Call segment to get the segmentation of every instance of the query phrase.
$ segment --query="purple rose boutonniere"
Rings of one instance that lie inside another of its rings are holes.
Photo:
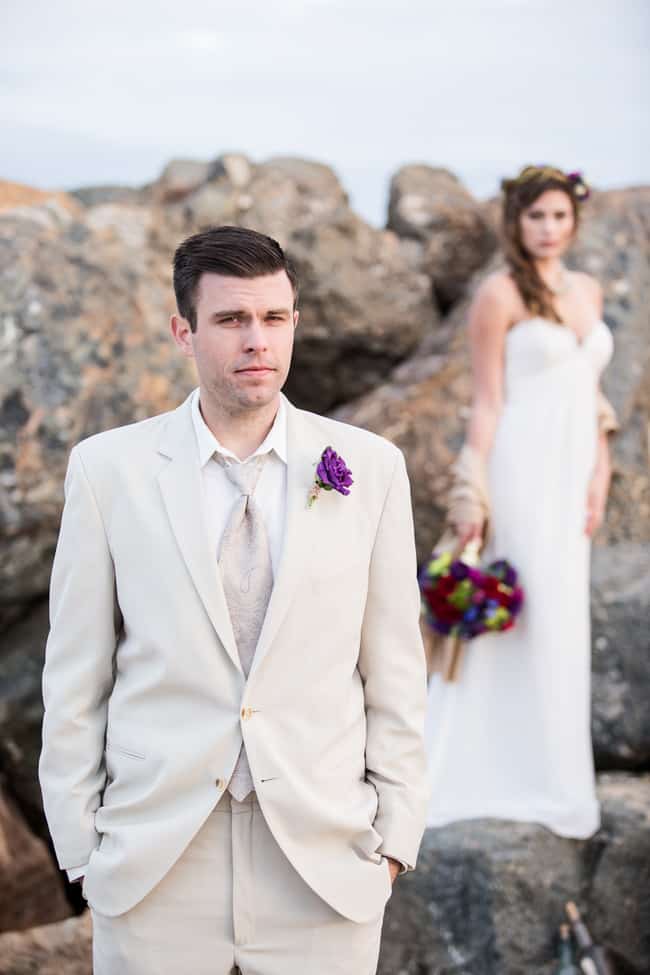
[[[350,495],[350,488],[353,483],[352,475],[345,462],[329,445],[323,452],[317,467],[313,486],[310,490],[308,498],[308,507],[312,506],[322,490],[329,491],[333,490],[345,496]]]

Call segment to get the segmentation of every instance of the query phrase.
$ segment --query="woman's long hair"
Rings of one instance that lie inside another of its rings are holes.
[[[522,242],[520,219],[522,212],[530,207],[547,190],[559,190],[566,193],[571,203],[574,217],[574,234],[578,229],[580,204],[589,196],[589,190],[580,173],[565,173],[559,169],[549,166],[526,166],[516,178],[502,180],[501,187],[504,194],[502,224],[504,254],[511,273],[527,309],[534,315],[562,323],[561,318],[554,306],[552,291],[544,282],[538,272],[532,257],[525,249]]]

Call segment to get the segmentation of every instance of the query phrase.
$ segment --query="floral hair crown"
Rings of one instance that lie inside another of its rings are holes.
[[[567,173],[555,167],[544,165],[529,165],[524,168],[516,178],[502,180],[501,185],[502,190],[507,193],[519,186],[526,184],[534,180],[540,182],[552,179],[567,184],[574,198],[580,203],[586,201],[591,193],[590,188],[580,171],[574,171]]]

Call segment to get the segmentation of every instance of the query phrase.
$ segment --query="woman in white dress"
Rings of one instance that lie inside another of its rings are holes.
[[[427,729],[430,789],[428,825],[437,826],[459,820],[486,817],[540,823],[562,836],[585,838],[597,831],[599,820],[590,732],[590,662],[589,573],[590,540],[604,515],[610,477],[607,434],[616,428],[615,415],[599,389],[599,376],[612,355],[612,335],[602,319],[601,286],[589,275],[567,270],[561,260],[577,230],[580,205],[589,192],[579,174],[566,174],[552,167],[530,167],[503,183],[506,268],[485,279],[471,306],[469,325],[474,381],[474,401],[465,444],[458,460],[448,520],[463,543],[476,536],[485,538],[484,561],[505,557],[518,569],[525,592],[525,605],[513,631],[475,638],[466,650],[458,679],[450,684],[434,674],[430,684]]]

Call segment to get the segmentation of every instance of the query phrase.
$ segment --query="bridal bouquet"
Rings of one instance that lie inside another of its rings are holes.
[[[447,680],[454,680],[460,661],[461,643],[484,633],[503,632],[513,627],[523,602],[523,590],[517,583],[517,573],[510,563],[502,559],[493,562],[484,568],[478,568],[467,551],[456,559],[451,551],[434,553],[418,574],[423,603],[423,615],[430,629],[444,637],[450,638],[449,644],[452,649],[444,672]]]

